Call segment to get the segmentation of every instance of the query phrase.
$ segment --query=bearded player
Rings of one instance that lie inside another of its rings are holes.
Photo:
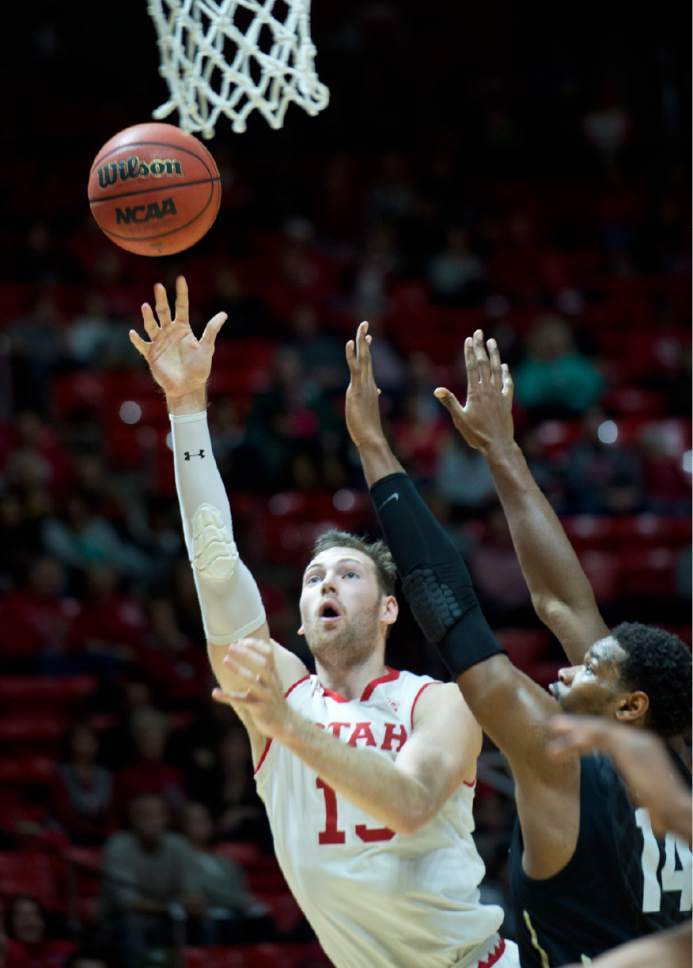
[[[395,570],[388,549],[342,532],[329,532],[319,539],[303,576],[300,604],[301,629],[316,661],[313,676],[293,653],[272,642],[259,592],[235,545],[229,503],[213,457],[206,413],[206,389],[216,337],[227,316],[221,312],[211,319],[198,342],[189,327],[187,283],[178,278],[173,320],[164,286],[155,286],[156,317],[148,303],[141,307],[148,342],[131,330],[130,337],[165,394],[171,421],[175,473],[186,544],[193,569],[212,668],[220,687],[214,697],[233,706],[248,731],[256,770],[256,783],[270,820],[277,857],[288,884],[336,968],[432,968],[455,965],[473,968],[509,968],[518,964],[516,948],[497,934],[503,915],[500,907],[480,904],[478,886],[485,869],[472,840],[476,762],[481,746],[481,731],[456,686],[385,667],[385,640],[398,612],[394,591]]]

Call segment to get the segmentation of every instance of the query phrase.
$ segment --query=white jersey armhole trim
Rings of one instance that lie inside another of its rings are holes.
[[[258,774],[266,759],[272,744],[272,739],[267,737],[264,749],[254,771],[254,777],[257,778]],[[298,686],[305,681],[311,678],[310,674],[308,673],[296,681],[288,688],[284,694],[284,699],[288,698],[289,694]]]

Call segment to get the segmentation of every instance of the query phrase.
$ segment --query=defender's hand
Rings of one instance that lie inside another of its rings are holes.
[[[583,755],[596,750],[609,755],[617,766],[637,803],[648,808],[653,829],[661,837],[670,829],[690,838],[690,794],[678,776],[671,758],[661,740],[649,731],[600,717],[578,715],[556,715],[550,725],[552,738],[547,751],[557,758],[577,753]],[[685,820],[681,832],[676,828],[677,807],[679,803],[684,805]]]
[[[291,712],[285,697],[275,666],[273,645],[261,639],[245,638],[229,646],[223,663],[249,684],[243,692],[226,691],[215,688],[211,696],[218,702],[229,705],[237,711],[242,710],[250,716],[256,729],[265,737],[281,739],[282,733],[287,727]]]
[[[445,387],[438,387],[433,393],[450,413],[455,427],[469,445],[487,455],[494,449],[501,449],[512,444],[514,437],[514,430],[512,414],[513,382],[507,365],[501,363],[497,345],[494,339],[488,340],[486,350],[482,330],[476,330],[474,337],[465,339],[464,350],[468,384],[466,404],[463,408],[453,393]]]
[[[129,339],[146,361],[154,379],[169,399],[179,398],[204,388],[209,377],[216,338],[227,317],[226,313],[218,313],[208,322],[200,339],[194,336],[189,323],[188,287],[185,278],[181,276],[176,281],[175,319],[171,319],[170,309],[167,294],[163,285],[157,283],[154,288],[155,296],[156,318],[149,303],[144,303],[141,308],[145,331],[149,337],[149,341],[143,340],[135,330],[130,330]]]
[[[376,386],[373,374],[370,346],[372,338],[368,333],[368,322],[362,322],[357,329],[356,340],[349,340],[346,345],[346,357],[350,375],[350,382],[346,392],[345,413],[347,428],[353,442],[357,448],[382,441],[384,436],[381,423],[378,398],[380,392]]]

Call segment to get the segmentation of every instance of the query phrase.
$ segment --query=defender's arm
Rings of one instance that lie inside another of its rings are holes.
[[[515,442],[511,410],[513,383],[507,366],[501,363],[496,340],[488,340],[488,356],[484,346],[483,333],[477,329],[473,339],[465,339],[465,358],[468,380],[468,399],[463,408],[453,394],[445,388],[437,388],[435,395],[451,414],[455,427],[469,445],[481,451],[487,459],[510,530],[514,546],[538,616],[560,641],[571,663],[580,664],[590,646],[609,632],[598,609],[592,588],[560,521],[533,478],[521,450]]]

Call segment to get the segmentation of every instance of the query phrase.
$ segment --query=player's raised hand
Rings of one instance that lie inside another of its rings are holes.
[[[230,692],[217,688],[213,690],[212,697],[215,701],[229,705],[239,713],[242,711],[250,716],[256,729],[266,737],[280,739],[290,717],[290,710],[275,665],[273,645],[265,640],[245,638],[229,646],[223,663],[247,684],[243,691]]]
[[[129,332],[130,341],[145,359],[154,379],[170,399],[183,397],[204,387],[209,377],[216,338],[227,317],[226,313],[218,313],[208,322],[201,337],[197,339],[190,328],[189,317],[188,286],[184,277],[180,276],[176,279],[175,315],[172,320],[167,293],[163,285],[157,283],[154,288],[156,316],[149,303],[144,303],[141,308],[144,328],[150,340],[144,340],[134,329]]]
[[[651,732],[601,717],[589,716],[559,715],[554,717],[550,725],[552,738],[548,748],[550,754],[558,758],[577,754],[584,755],[593,751],[605,752],[612,758],[627,784],[635,801],[649,809],[653,830],[662,836],[668,829],[690,839],[690,793],[678,776],[670,756],[661,740]]]
[[[507,365],[501,363],[496,340],[489,339],[485,346],[483,331],[477,330],[473,337],[465,340],[464,348],[467,377],[467,399],[465,405],[461,405],[453,393],[445,387],[437,387],[434,394],[450,413],[456,428],[469,445],[487,454],[494,448],[502,448],[511,444],[514,438],[514,430],[512,414],[513,382]]]
[[[346,392],[345,413],[347,428],[353,443],[358,447],[382,441],[383,437],[378,398],[379,392],[374,379],[370,349],[372,338],[368,333],[368,322],[362,322],[358,327],[355,340],[349,340],[346,345],[346,357],[350,375],[350,381]]]

